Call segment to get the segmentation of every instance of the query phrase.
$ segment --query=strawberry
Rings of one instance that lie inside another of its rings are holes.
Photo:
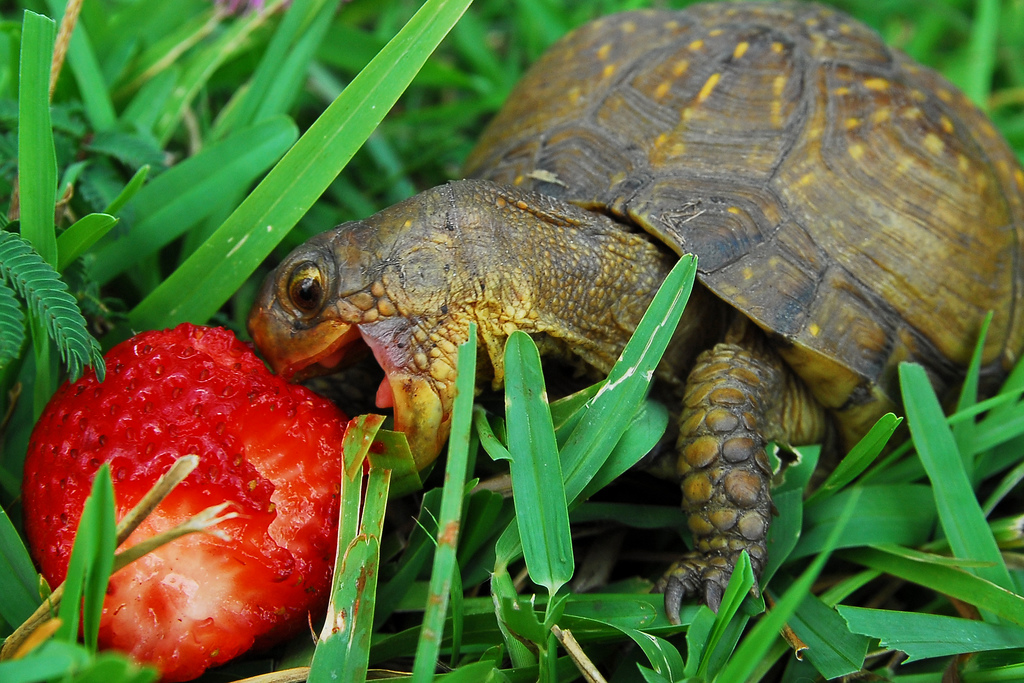
[[[199,533],[179,538],[112,575],[100,627],[100,646],[122,650],[138,661],[158,666],[165,681],[185,681],[254,647],[271,644],[301,629],[326,603],[335,548],[344,415],[324,398],[271,374],[249,348],[227,330],[182,324],[175,329],[142,333],[112,349],[106,356],[107,378],[101,385],[91,369],[77,382],[64,384],[55,394],[34,428],[26,460],[23,493],[26,531],[32,553],[45,578],[54,586],[64,579],[78,519],[99,465],[110,463],[119,520],[180,455],[198,454],[199,465],[131,536],[124,547],[171,527],[210,506],[229,500],[238,517],[216,526],[221,536]]]

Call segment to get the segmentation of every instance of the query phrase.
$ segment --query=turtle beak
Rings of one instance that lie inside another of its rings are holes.
[[[356,326],[336,320],[326,320],[311,328],[297,330],[293,325],[275,322],[275,308],[271,306],[254,306],[250,314],[247,326],[255,344],[273,371],[287,381],[297,382],[313,377],[338,371],[365,353],[365,349]]]

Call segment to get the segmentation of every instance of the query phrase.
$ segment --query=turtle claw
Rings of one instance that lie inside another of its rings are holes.
[[[666,615],[671,623],[678,625],[681,606],[683,601],[702,594],[703,601],[713,612],[717,613],[731,574],[732,564],[725,566],[724,558],[695,555],[688,555],[675,563],[657,583],[655,589],[664,594]]]

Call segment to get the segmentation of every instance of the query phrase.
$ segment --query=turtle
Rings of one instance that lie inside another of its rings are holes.
[[[680,11],[644,10],[601,17],[561,39],[527,71],[468,158],[465,178],[435,187],[366,218],[320,233],[288,255],[266,279],[247,322],[255,343],[273,369],[295,381],[334,370],[367,346],[386,373],[376,395],[378,407],[394,407],[396,429],[405,431],[419,467],[435,460],[449,432],[457,351],[475,321],[482,352],[477,382],[503,382],[502,343],[514,330],[525,330],[547,352],[606,372],[622,350],[663,279],[683,253],[698,257],[697,284],[658,374],[669,389],[679,433],[669,458],[694,542],[661,580],[668,616],[677,620],[682,600],[696,598],[716,610],[739,554],[746,550],[756,575],[764,566],[772,508],[766,442],[798,445],[823,442],[842,455],[885,413],[899,410],[898,364],[920,363],[940,396],[949,396],[961,382],[988,313],[993,316],[981,349],[981,383],[991,387],[1003,379],[1024,348],[1024,171],[988,118],[945,78],[886,45],[873,30],[835,9],[804,3],[711,2]]]

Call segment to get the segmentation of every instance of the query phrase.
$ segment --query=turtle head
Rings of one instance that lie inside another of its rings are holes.
[[[293,382],[337,371],[370,351],[387,374],[375,395],[378,408],[394,408],[395,428],[405,433],[419,468],[435,460],[449,433],[454,387],[457,345],[468,337],[469,310],[456,293],[465,289],[458,275],[466,270],[457,266],[457,247],[451,226],[452,190],[446,185],[420,194],[366,219],[345,224],[316,236],[292,252],[266,279],[248,318],[248,328],[256,345],[276,373]]]

